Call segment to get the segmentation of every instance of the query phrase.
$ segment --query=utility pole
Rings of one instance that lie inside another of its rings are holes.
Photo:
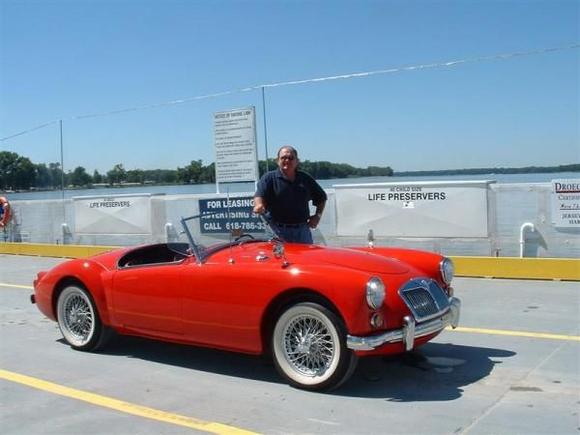
[[[266,165],[266,172],[270,171],[269,170],[268,153],[268,141],[266,115],[265,93],[265,89],[263,85],[261,88],[262,92],[263,115],[264,136],[265,150],[266,157],[265,155]]]

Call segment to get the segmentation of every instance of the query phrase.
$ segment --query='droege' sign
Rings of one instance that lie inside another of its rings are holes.
[[[128,234],[151,234],[151,201],[150,194],[106,196],[92,196],[74,197],[75,225],[75,232],[79,234],[101,234],[105,235]]]
[[[552,220],[555,227],[568,228],[580,228],[580,179],[560,179],[558,180],[552,180]]]
[[[233,230],[248,233],[263,233],[265,230],[265,225],[253,212],[253,197],[241,197],[237,198],[225,198],[203,199],[199,199],[199,209],[202,216],[200,219],[200,232],[203,234],[218,234],[229,233]]]
[[[214,113],[214,136],[216,159],[215,163],[216,173],[216,183],[253,181],[257,179],[258,175],[257,153],[256,148],[255,113],[254,106],[243,109]]]
[[[337,235],[342,236],[357,236],[366,235],[371,228],[376,236],[397,237],[488,237],[488,214],[487,201],[488,181],[466,181],[464,182],[387,183],[358,185],[335,185],[337,213]]]

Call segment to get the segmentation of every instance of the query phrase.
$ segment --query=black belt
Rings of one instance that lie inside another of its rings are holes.
[[[279,227],[286,228],[298,228],[306,224],[305,222],[303,223],[293,223],[295,224],[287,223],[281,223],[275,222],[275,225]]]

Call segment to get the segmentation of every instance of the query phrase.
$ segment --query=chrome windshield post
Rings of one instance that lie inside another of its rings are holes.
[[[197,218],[199,216],[191,216],[186,218],[182,217],[180,220],[182,226],[192,250],[196,258],[196,262],[201,265],[202,260],[200,251],[199,247],[195,242],[191,233],[187,225],[187,221]]]

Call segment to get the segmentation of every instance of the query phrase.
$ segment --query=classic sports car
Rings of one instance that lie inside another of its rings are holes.
[[[358,357],[401,353],[426,343],[448,326],[457,326],[461,302],[454,297],[452,288],[453,264],[449,259],[437,254],[422,251],[376,247],[337,248],[286,243],[274,236],[257,238],[247,234],[205,247],[195,242],[188,224],[201,216],[181,219],[189,243],[165,243],[117,250],[89,258],[67,261],[46,272],[40,272],[34,283],[35,293],[30,298],[46,316],[57,322],[66,341],[76,350],[93,351],[103,347],[112,332],[252,354],[270,354],[279,373],[293,386],[309,390],[329,390],[345,382],[355,369]]]

